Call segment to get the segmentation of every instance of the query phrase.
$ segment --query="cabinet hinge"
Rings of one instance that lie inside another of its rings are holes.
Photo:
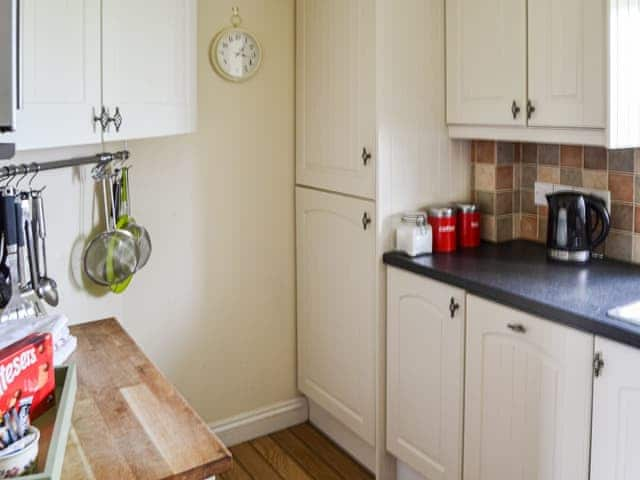
[[[601,352],[597,352],[594,357],[593,364],[594,374],[595,378],[600,376],[605,365],[605,363],[603,359],[603,355]]]

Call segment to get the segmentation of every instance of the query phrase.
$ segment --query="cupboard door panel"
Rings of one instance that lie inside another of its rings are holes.
[[[536,109],[528,123],[532,126],[604,128],[606,123],[606,70],[605,57],[606,3],[601,0],[537,0],[528,2],[529,43],[529,97]]]
[[[605,339],[596,336],[595,351],[602,354],[604,365],[601,375],[594,380],[594,401],[591,480],[634,480],[640,477],[640,458],[638,454],[640,447],[640,379],[637,374],[640,367],[640,350]]]
[[[587,480],[589,475],[589,451],[592,387],[593,336],[550,322],[468,295],[467,300],[467,336],[464,480]]]
[[[297,0],[297,184],[374,199],[375,193],[375,2],[371,0]],[[362,156],[364,148],[372,156],[365,162]]]
[[[446,4],[447,44],[447,123],[452,124],[468,124],[522,126],[526,125],[526,0],[447,0]],[[521,111],[514,116],[512,110],[513,101]]]
[[[307,396],[367,442],[374,446],[375,428],[375,277],[375,208],[374,203],[303,188],[296,188],[297,222],[298,320],[299,389]],[[362,216],[367,213],[373,223],[364,230]]]
[[[192,132],[195,128],[195,77],[196,73],[195,48],[197,29],[195,0],[159,0],[153,2],[153,9],[146,0],[109,0],[103,2],[103,91],[104,105],[109,108],[112,115],[118,107],[123,119],[119,133],[112,123],[105,135],[106,141],[169,135]]]
[[[17,114],[16,122],[17,128],[13,138],[19,150],[99,143],[103,140],[100,126],[94,128],[93,113],[101,108],[100,74],[100,0],[21,0],[21,107]]]
[[[387,287],[387,449],[395,456],[423,475],[428,480],[459,480],[462,472],[462,430],[464,370],[464,291],[398,269],[388,268]],[[453,298],[460,308],[452,319],[449,309],[449,301]]]

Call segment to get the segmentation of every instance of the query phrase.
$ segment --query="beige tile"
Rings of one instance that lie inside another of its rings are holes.
[[[635,160],[635,173],[640,173],[640,148],[636,148],[638,149],[635,149],[635,156],[634,154]]]
[[[492,215],[481,215],[481,238],[486,241],[493,242],[497,242],[497,232],[496,217]]]
[[[631,261],[632,257],[633,244],[633,235],[630,233],[612,230],[607,238],[606,243],[605,255],[608,257],[623,261]]]
[[[495,191],[495,186],[496,168],[493,164],[476,163],[474,172],[475,178],[475,189],[485,191]]]
[[[538,181],[543,182],[556,184],[560,184],[560,169],[559,167],[543,165],[538,165]]]
[[[538,241],[538,217],[529,215],[521,215],[520,222],[520,237],[527,240]]]
[[[606,190],[608,189],[608,175],[606,170],[593,170],[583,169],[582,175],[583,187],[588,188]]]
[[[520,228],[521,214],[517,213],[513,215],[513,239],[517,239],[521,238],[520,233]]]
[[[508,241],[513,240],[513,215],[505,215],[497,218],[497,224],[496,228],[497,242],[504,242]]]

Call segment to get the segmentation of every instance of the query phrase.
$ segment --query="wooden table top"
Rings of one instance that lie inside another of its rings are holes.
[[[75,326],[70,330],[78,339],[78,348],[69,361],[76,363],[78,375],[78,387],[69,439],[66,449],[62,476],[64,480],[117,480],[136,479],[153,480],[160,479],[201,480],[227,471],[231,466],[231,454],[165,377],[150,361],[114,318]]]

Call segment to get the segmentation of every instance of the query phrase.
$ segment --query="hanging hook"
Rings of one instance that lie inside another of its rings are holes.
[[[21,177],[17,180],[15,187],[18,188],[21,182],[25,179],[29,172],[28,166],[24,164],[20,164],[22,165],[19,165],[18,169],[23,169],[23,173]]]
[[[34,190],[32,186],[32,184],[36,177],[39,175],[41,167],[40,166],[37,162],[31,163],[34,170],[33,174],[30,179],[28,183],[29,188],[32,192]]]
[[[17,171],[16,167],[12,165],[6,167],[8,172],[7,175],[8,178],[6,182],[2,186],[3,188],[7,188],[13,180],[15,178]]]

